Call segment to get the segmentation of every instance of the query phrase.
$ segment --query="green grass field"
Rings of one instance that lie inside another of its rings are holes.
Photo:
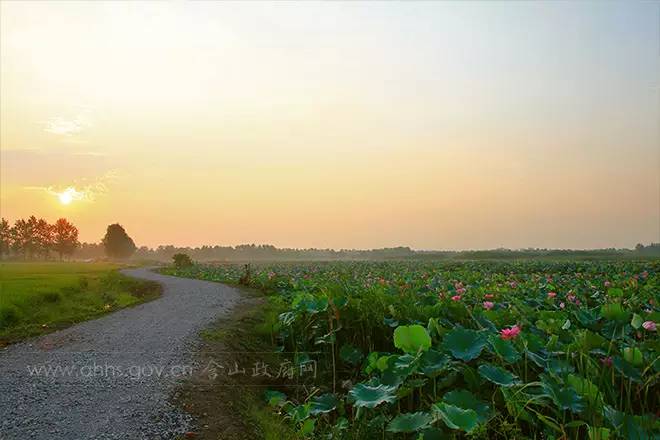
[[[140,280],[135,280],[118,273],[120,266],[112,263],[61,263],[0,263],[0,346],[31,336],[56,330],[93,317],[155,298],[160,294],[160,286],[156,283]]]

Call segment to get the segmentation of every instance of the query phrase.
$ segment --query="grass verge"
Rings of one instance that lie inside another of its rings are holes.
[[[272,352],[271,340],[273,316],[277,317],[277,307],[259,293],[244,289],[246,299],[232,310],[231,315],[220,319],[201,333],[202,344],[196,358],[201,368],[196,369],[193,375],[183,383],[177,393],[175,402],[195,418],[197,425],[193,437],[204,440],[219,439],[228,440],[259,439],[274,440],[296,438],[296,433],[290,430],[285,421],[265,405],[264,392],[272,385],[267,378],[251,377],[249,367],[260,362],[270,365],[277,365],[281,360],[279,354]],[[228,375],[227,370],[235,367],[247,369],[247,375]]]
[[[0,347],[29,337],[56,331],[82,321],[88,320],[119,309],[151,300],[161,295],[161,286],[155,282],[130,278],[119,273],[120,265],[109,263],[56,263],[0,263]]]

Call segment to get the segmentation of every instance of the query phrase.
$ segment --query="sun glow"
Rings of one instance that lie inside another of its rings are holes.
[[[73,187],[68,187],[63,191],[57,194],[59,200],[61,204],[65,205],[69,205],[72,201],[80,198],[81,194]]]

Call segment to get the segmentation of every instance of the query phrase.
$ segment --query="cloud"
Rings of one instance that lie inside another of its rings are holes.
[[[69,118],[58,116],[50,118],[44,122],[46,132],[53,134],[64,136],[72,136],[80,133],[87,128],[91,127],[92,123],[89,115],[90,111],[86,109],[84,109],[74,116]]]
[[[112,170],[103,175],[93,180],[87,179],[81,179],[71,184],[44,186],[27,186],[23,188],[29,190],[42,191],[51,196],[56,197],[61,201],[68,199],[70,201],[78,201],[93,202],[107,193],[110,185],[119,179],[119,175],[116,170]]]

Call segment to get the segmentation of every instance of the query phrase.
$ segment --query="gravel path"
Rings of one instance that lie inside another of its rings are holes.
[[[92,321],[88,321],[60,331],[0,350],[0,439],[173,439],[189,430],[191,418],[167,402],[175,384],[193,368],[205,368],[192,362],[198,331],[231,309],[241,298],[238,290],[216,283],[165,276],[143,269],[123,270],[126,275],[160,282],[164,287],[162,297],[135,307],[121,310]]]

